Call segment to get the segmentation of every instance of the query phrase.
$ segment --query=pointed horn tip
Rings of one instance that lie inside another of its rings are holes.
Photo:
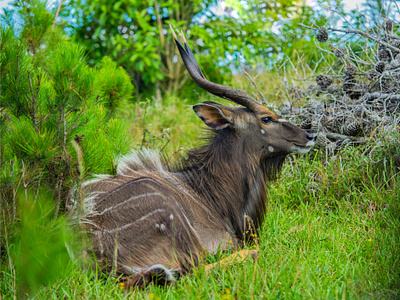
[[[170,27],[170,29],[174,39],[177,40],[178,40],[178,39],[175,33],[171,24],[169,25]]]
[[[184,43],[184,44],[188,45],[188,44],[185,38],[183,31],[181,29],[180,34],[180,35]]]

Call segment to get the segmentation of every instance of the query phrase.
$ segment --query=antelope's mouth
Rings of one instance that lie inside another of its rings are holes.
[[[292,153],[306,153],[310,151],[311,147],[315,145],[315,142],[313,141],[309,141],[307,144],[303,145],[294,144],[291,148]]]

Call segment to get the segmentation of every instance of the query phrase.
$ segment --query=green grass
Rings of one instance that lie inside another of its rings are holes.
[[[114,278],[97,278],[97,273],[78,260],[72,260],[57,277],[42,286],[33,286],[29,297],[40,299],[132,299],[301,299],[395,299],[400,297],[400,183],[399,168],[392,163],[392,152],[399,148],[400,140],[397,135],[394,141],[381,137],[378,148],[368,156],[371,145],[358,148],[345,148],[333,157],[317,150],[307,155],[290,157],[285,165],[281,177],[270,186],[267,214],[257,243],[247,247],[259,249],[260,255],[256,261],[250,260],[227,267],[220,266],[206,276],[203,266],[168,287],[149,286],[143,290],[124,292]],[[172,155],[181,147],[189,148],[197,144],[203,128],[186,100],[171,98],[162,103],[144,108],[144,104],[119,113],[121,118],[133,120],[130,131],[133,144],[161,148],[170,140],[164,151]],[[2,299],[18,298],[19,272],[30,272],[30,269],[15,269],[13,262],[5,260],[1,267],[0,292]],[[229,254],[225,253],[206,258],[210,264]],[[13,253],[12,238],[10,240],[8,252]],[[143,129],[148,130],[143,140]]]

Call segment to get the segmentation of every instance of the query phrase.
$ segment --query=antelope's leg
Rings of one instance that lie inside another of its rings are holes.
[[[255,259],[258,255],[259,251],[257,250],[241,250],[237,252],[236,252],[225,258],[215,263],[206,265],[205,267],[206,273],[210,273],[212,269],[218,266],[224,266],[232,264],[232,263],[241,262],[249,258]]]

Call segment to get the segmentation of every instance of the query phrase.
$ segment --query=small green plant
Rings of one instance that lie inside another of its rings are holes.
[[[73,259],[77,250],[74,236],[66,218],[64,217],[54,217],[56,209],[51,197],[42,192],[38,196],[33,193],[21,193],[18,197],[18,207],[15,226],[11,227],[3,223],[5,219],[2,219],[2,226],[7,226],[8,230],[2,238],[6,239],[6,251],[8,256],[7,267],[4,268],[3,259],[2,262],[2,271],[1,275],[3,284],[1,284],[1,294],[8,297],[17,295],[19,298],[27,296],[31,294],[44,285],[47,285],[60,279],[64,279],[68,272],[71,259]],[[14,286],[14,290],[8,285],[9,281],[5,281],[6,277],[11,277],[11,282],[15,281]]]

